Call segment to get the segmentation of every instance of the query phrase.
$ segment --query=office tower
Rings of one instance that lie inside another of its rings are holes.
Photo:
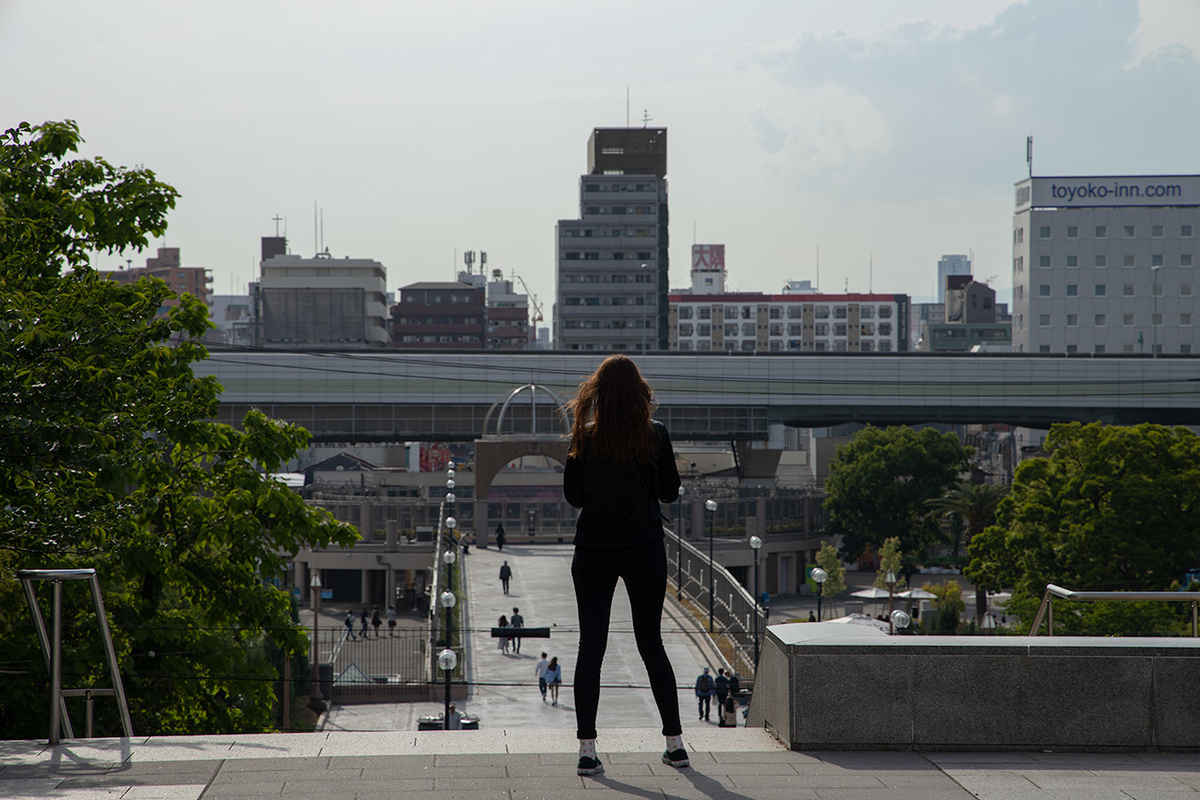
[[[596,128],[588,140],[588,173],[580,177],[579,219],[559,221],[556,228],[557,261],[554,347],[567,350],[640,352],[665,349],[668,277],[667,130],[662,128]]]
[[[938,262],[937,269],[937,303],[944,303],[948,275],[972,275],[972,264],[969,256],[958,254],[948,254],[941,257]]]

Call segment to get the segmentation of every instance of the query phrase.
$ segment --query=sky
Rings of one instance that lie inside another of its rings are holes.
[[[671,286],[688,286],[692,243],[725,243],[730,290],[778,292],[786,280],[811,280],[825,292],[905,292],[919,301],[933,295],[937,260],[945,253],[973,253],[976,274],[1003,292],[1011,287],[1012,185],[1026,176],[1025,138],[1034,136],[1034,175],[1200,174],[1200,0],[881,0],[708,2],[704,0],[456,2],[452,0],[385,2],[86,0],[0,0],[0,126],[74,118],[86,140],[82,154],[149,168],[182,193],[160,246],[180,247],[184,265],[211,269],[217,294],[243,293],[257,274],[261,237],[286,230],[292,252],[308,257],[323,244],[334,257],[375,258],[386,266],[389,292],[419,280],[454,280],[465,250],[487,251],[490,268],[523,277],[549,316],[554,303],[555,221],[576,218],[591,129],[648,124],[668,129]],[[96,268],[118,268],[125,259],[99,255]],[[126,255],[142,265],[153,250]]]

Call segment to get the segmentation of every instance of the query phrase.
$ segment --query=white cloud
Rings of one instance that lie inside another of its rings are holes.
[[[1133,37],[1135,52],[1127,67],[1131,69],[1155,58],[1172,58],[1200,63],[1200,3],[1195,0],[1141,0],[1138,6],[1138,25]]]

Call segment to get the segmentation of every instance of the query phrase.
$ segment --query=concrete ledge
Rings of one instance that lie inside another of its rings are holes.
[[[830,623],[799,623],[768,627],[748,725],[763,727],[793,749],[1034,750],[1200,750],[1200,641],[1193,639],[1071,637],[994,637],[890,636],[873,628]]]

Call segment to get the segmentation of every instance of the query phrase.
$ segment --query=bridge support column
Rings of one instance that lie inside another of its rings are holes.
[[[474,514],[475,544],[477,548],[482,548],[486,549],[490,527],[490,522],[487,514],[488,504],[486,499],[476,499],[474,502]]]

